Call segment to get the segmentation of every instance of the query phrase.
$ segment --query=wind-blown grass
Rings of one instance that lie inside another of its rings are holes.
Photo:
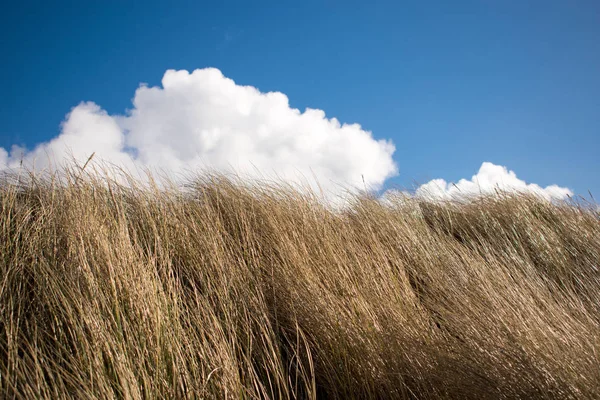
[[[501,194],[464,204],[430,202],[420,199],[405,199],[385,204],[368,197],[356,197],[350,207],[333,212],[310,196],[279,186],[247,187],[219,176],[196,180],[184,190],[117,184],[106,178],[74,178],[72,173],[58,183],[50,179],[31,179],[25,184],[6,178],[0,186],[0,398],[272,398],[599,398],[600,386],[600,219],[592,208],[574,204],[552,204],[530,196]]]

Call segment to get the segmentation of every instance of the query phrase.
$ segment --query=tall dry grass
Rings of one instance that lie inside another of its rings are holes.
[[[122,186],[106,178],[80,177],[72,172],[61,177],[32,178],[23,183],[6,176],[0,186],[0,398],[275,398],[600,398],[600,217],[590,208],[575,204],[551,204],[532,197],[502,194],[465,204],[435,203],[412,198],[383,203],[365,196],[355,198],[351,207],[332,212],[313,197],[279,186],[248,187],[219,176],[195,180],[185,189],[144,187],[132,181]]]

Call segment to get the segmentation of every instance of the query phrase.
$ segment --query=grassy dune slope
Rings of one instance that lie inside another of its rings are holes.
[[[0,398],[272,398],[600,398],[600,217],[592,210],[573,205],[554,205],[529,197],[504,195],[468,204],[437,204],[419,200],[399,201],[387,206],[368,198],[357,198],[352,208],[333,213],[309,197],[281,187],[245,188],[221,177],[199,180],[186,190],[126,187],[90,178],[76,180],[73,176],[56,185],[48,179],[17,185],[6,178],[0,186]]]

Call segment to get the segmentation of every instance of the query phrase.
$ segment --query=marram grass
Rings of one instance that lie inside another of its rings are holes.
[[[0,182],[0,398],[154,399],[197,398],[236,399],[468,398],[473,399],[600,398],[600,218],[594,209],[578,204],[553,204],[528,196],[500,194],[464,204],[407,199],[383,203],[368,197],[356,197],[350,207],[332,211],[311,197],[281,186],[248,187],[219,176],[195,180],[183,190],[134,184],[119,185],[107,178],[75,177],[74,173],[19,183],[14,176]]]

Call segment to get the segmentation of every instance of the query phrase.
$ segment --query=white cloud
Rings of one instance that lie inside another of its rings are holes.
[[[462,179],[456,184],[447,182],[443,179],[435,179],[419,187],[416,191],[415,196],[442,200],[471,198],[476,196],[494,193],[496,190],[532,193],[549,200],[554,199],[564,199],[574,194],[570,189],[553,185],[543,188],[536,184],[531,183],[529,184],[518,178],[514,172],[509,170],[505,167],[488,162],[484,162],[481,166],[477,174],[473,176],[470,180]]]
[[[8,163],[9,154],[8,153],[4,148],[0,148],[0,169]]]
[[[342,124],[335,118],[328,119],[322,110],[307,109],[303,112],[290,107],[286,96],[278,92],[262,93],[254,87],[237,85],[234,81],[223,76],[218,69],[208,68],[191,72],[167,70],[162,80],[162,87],[141,86],[136,92],[133,101],[134,107],[123,116],[108,115],[100,106],[90,102],[81,104],[72,109],[63,123],[60,135],[28,152],[0,150],[0,168],[17,167],[23,159],[24,165],[40,167],[55,166],[73,157],[83,164],[92,153],[96,153],[95,159],[107,161],[130,170],[140,167],[174,173],[197,171],[205,168],[222,172],[234,171],[247,178],[278,178],[315,185],[314,176],[329,195],[339,193],[342,187],[364,187],[379,188],[387,178],[397,173],[397,168],[392,158],[395,148],[390,141],[376,140],[358,124]]]

